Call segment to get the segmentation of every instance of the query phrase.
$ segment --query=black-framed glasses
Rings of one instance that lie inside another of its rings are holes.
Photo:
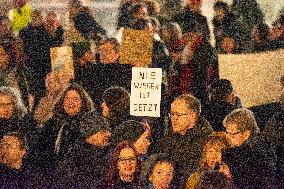
[[[183,113],[171,112],[169,115],[169,117],[174,117],[175,116],[179,117],[189,115],[189,113]]]
[[[127,162],[131,163],[135,163],[137,159],[135,158],[137,157],[131,157],[129,158],[119,158],[118,161],[123,164],[125,164]]]
[[[234,133],[230,133],[226,131],[225,133],[228,135],[233,136],[235,136],[241,133],[244,133],[241,131]]]

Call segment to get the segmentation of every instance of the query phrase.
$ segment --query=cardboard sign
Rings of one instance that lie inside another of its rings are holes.
[[[131,92],[130,105],[130,114],[134,116],[143,116],[156,117],[160,117],[160,111],[161,93],[162,73],[162,69],[160,68],[141,68],[133,67],[132,70]]]
[[[234,89],[241,99],[244,107],[249,107],[273,102],[278,101],[281,91],[281,86],[279,82],[280,76],[284,74],[284,49],[274,51],[269,51],[261,53],[252,54],[224,55],[219,55],[219,66],[220,78],[229,79],[232,83]]]
[[[153,39],[153,35],[148,32],[141,30],[136,30],[124,29],[122,33],[122,41],[120,51],[120,63],[123,64],[130,64],[136,67],[150,67],[148,66],[152,64],[152,59]]]
[[[64,81],[69,81],[72,79],[74,79],[74,68],[73,63],[72,48],[68,46],[63,46],[65,47],[59,47],[51,48],[50,53],[51,51],[51,57],[52,71],[55,75],[60,77]]]

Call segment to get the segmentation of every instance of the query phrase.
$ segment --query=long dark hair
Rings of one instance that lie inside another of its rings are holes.
[[[95,108],[92,100],[88,94],[84,89],[83,87],[75,83],[71,83],[59,96],[59,97],[53,108],[54,117],[55,116],[64,115],[65,113],[63,106],[64,99],[69,91],[73,90],[77,91],[80,96],[82,103],[81,111],[79,111],[83,113],[86,112],[91,112],[96,110]]]
[[[134,151],[137,162],[136,167],[135,176],[134,180],[138,180],[141,172],[141,160],[140,160],[138,152],[136,151],[134,147],[131,143],[127,141],[123,141],[117,145],[112,155],[110,167],[109,167],[105,180],[105,187],[108,189],[112,189],[114,184],[115,179],[119,177],[119,171],[117,165],[119,158],[120,152],[125,148],[130,148]]]

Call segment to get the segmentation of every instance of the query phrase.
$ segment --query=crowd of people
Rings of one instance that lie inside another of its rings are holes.
[[[27,0],[15,0],[13,12],[17,15],[8,17],[6,11],[0,16],[0,189],[19,188],[23,189],[46,188],[65,189],[76,188],[113,189],[279,189],[284,188],[284,118],[284,76],[279,80],[282,87],[281,96],[270,111],[271,116],[260,123],[252,110],[243,107],[241,99],[234,91],[232,84],[229,80],[219,77],[218,53],[241,53],[258,52],[279,49],[284,47],[284,16],[282,11],[271,29],[265,24],[262,13],[256,1],[234,1],[232,7],[221,1],[217,1],[214,6],[215,16],[213,20],[216,48],[209,43],[210,35],[207,19],[201,13],[202,0],[189,0],[183,11],[166,17],[160,11],[159,2],[154,0],[126,0],[121,2],[117,23],[117,30],[131,29],[148,31],[153,38],[152,68],[162,68],[164,77],[162,87],[161,114],[160,118],[130,116],[130,97],[132,70],[133,65],[120,63],[120,40],[114,37],[107,36],[107,32],[94,19],[91,11],[78,0],[70,0],[69,5],[70,20],[79,36],[72,36],[76,41],[66,40],[67,32],[57,18],[56,11],[47,12],[45,19],[41,12],[32,8]],[[69,80],[58,75],[51,67],[50,48],[68,45],[72,47],[74,66],[74,79]],[[94,53],[93,41],[97,47]]]

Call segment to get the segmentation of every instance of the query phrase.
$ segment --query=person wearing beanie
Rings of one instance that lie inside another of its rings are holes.
[[[102,116],[105,117],[110,125],[111,130],[112,130],[123,122],[130,119],[130,94],[124,88],[115,86],[117,87],[111,87],[105,90],[102,95],[102,102],[101,106],[102,110]]]
[[[174,162],[165,154],[152,154],[144,163],[142,166],[142,171],[140,177],[140,188],[143,189],[157,189],[161,188],[166,189],[171,189],[175,188],[172,183],[173,178],[174,174]]]
[[[112,145],[115,146],[121,142],[126,141],[130,142],[141,157],[141,158],[145,160],[148,149],[151,143],[150,142],[151,133],[149,129],[148,129],[141,123],[137,121],[131,120],[129,120],[124,122],[117,127],[113,130]]]
[[[90,112],[83,115],[79,124],[81,136],[82,140],[78,140],[75,146],[69,149],[69,152],[65,156],[59,163],[56,172],[57,178],[59,178],[56,182],[59,188],[101,188],[102,184],[102,179],[106,172],[109,161],[109,156],[110,150],[109,145],[109,141],[111,134],[109,130],[109,126],[106,120],[95,112]]]

